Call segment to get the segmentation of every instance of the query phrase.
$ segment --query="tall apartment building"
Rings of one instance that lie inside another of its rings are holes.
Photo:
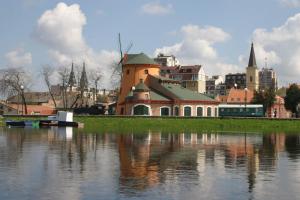
[[[242,89],[246,87],[246,73],[233,73],[235,74],[230,73],[225,76],[225,84],[227,89],[230,89],[236,86],[234,85],[236,84],[237,89]]]
[[[219,94],[219,93],[222,89],[222,87],[220,86],[224,81],[222,76],[218,75],[215,75],[210,78],[207,78],[206,83],[206,92],[208,95],[212,95],[214,96],[218,94]]]
[[[261,90],[265,90],[271,88],[277,90],[278,87],[277,82],[277,76],[275,71],[271,68],[264,68],[260,71],[259,72],[259,89]]]
[[[194,65],[190,66],[181,66],[171,67],[161,66],[160,70],[160,74],[161,76],[176,80],[180,82],[183,87],[193,91],[195,91],[199,93],[205,93],[206,91],[206,76],[203,67],[200,65]]]
[[[174,55],[170,55],[158,54],[159,55],[155,58],[154,59],[155,62],[162,66],[166,66],[170,67],[175,66],[179,66],[180,64],[178,60]]]

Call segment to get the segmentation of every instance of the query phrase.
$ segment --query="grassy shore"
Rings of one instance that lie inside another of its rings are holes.
[[[231,119],[209,118],[159,118],[129,117],[104,117],[82,116],[76,116],[75,121],[84,123],[84,129],[81,131],[88,133],[102,133],[106,132],[113,133],[128,133],[137,132],[155,131],[179,133],[180,132],[201,132],[206,131],[210,132],[217,131],[252,132],[272,133],[287,132],[300,132],[300,120],[279,120],[257,119]],[[4,126],[4,120],[9,118],[2,118],[0,121],[0,125]],[[10,117],[9,119],[16,119],[20,120],[25,118]],[[39,118],[30,118],[34,120]]]

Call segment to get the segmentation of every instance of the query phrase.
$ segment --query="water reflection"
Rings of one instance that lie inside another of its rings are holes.
[[[93,199],[101,196],[110,199],[137,197],[141,199],[152,199],[156,197],[164,199],[192,199],[199,198],[199,192],[202,199],[240,199],[240,197],[246,197],[250,199],[273,198],[283,197],[287,199],[291,199],[298,194],[300,167],[299,169],[300,143],[299,135],[286,134],[234,133],[194,133],[170,134],[155,132],[149,132],[145,134],[97,134],[81,133],[71,128],[52,128],[50,129],[1,129],[0,134],[0,183],[0,199],[16,199],[25,196],[31,199],[48,199],[49,195],[55,199]],[[278,180],[282,185],[278,187]]]

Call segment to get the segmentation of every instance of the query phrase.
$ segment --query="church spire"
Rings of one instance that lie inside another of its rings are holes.
[[[251,45],[251,50],[249,60],[248,67],[257,67],[256,62],[256,60],[255,55],[253,41]]]
[[[68,84],[71,88],[72,87],[76,85],[76,80],[74,72],[74,68],[73,63],[72,61],[72,65],[70,74]]]
[[[83,69],[81,74],[80,83],[80,88],[83,89],[87,89],[88,87],[88,81],[86,72],[85,67],[85,61],[83,64]]]

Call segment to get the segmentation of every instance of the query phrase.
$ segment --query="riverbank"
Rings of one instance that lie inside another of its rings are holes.
[[[113,116],[115,117],[97,116],[76,116],[73,120],[84,123],[84,132],[89,133],[103,133],[107,132],[112,133],[122,133],[126,132],[129,133],[136,132],[134,133],[150,131],[171,132],[175,133],[184,132],[201,132],[206,131],[210,132],[217,131],[227,131],[250,132],[266,132],[270,133],[281,132],[300,132],[300,120],[272,119],[257,118],[253,119],[233,118],[183,118],[168,117],[164,118],[158,117],[121,117]],[[0,126],[5,126],[4,121],[8,119],[18,120],[27,119],[40,119],[42,118],[34,116],[36,117],[28,117],[24,118],[18,117],[5,117],[0,119]]]

